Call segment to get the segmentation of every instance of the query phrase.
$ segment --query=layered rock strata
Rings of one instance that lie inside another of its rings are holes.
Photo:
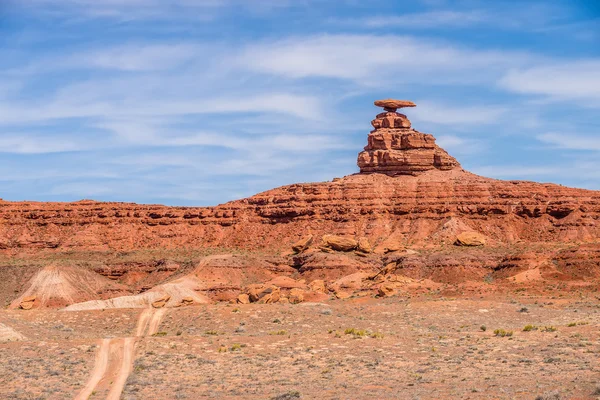
[[[411,123],[405,115],[396,112],[396,108],[416,106],[412,102],[388,99],[376,101],[375,105],[384,107],[385,112],[378,114],[371,123],[374,129],[368,136],[368,144],[358,156],[358,164],[361,173],[383,173],[389,175],[415,175],[422,172],[435,169],[442,170],[448,170],[460,168],[460,164],[444,150],[436,144],[433,135],[422,133],[411,128]]]
[[[521,241],[591,241],[600,239],[600,192],[532,182],[493,180],[457,169],[450,171],[431,170],[414,176],[391,177],[384,174],[357,174],[330,182],[289,185],[215,207],[204,208],[93,202],[59,203],[0,202],[0,251],[75,250],[129,250],[141,248],[187,248],[227,246],[251,249],[270,248],[288,248],[300,239],[311,234],[318,238],[325,234],[364,236],[374,245],[391,236],[408,243],[444,241],[436,236],[450,220],[455,219],[495,241],[510,243]]]
[[[421,244],[425,245],[452,244],[461,231],[480,232],[489,244],[524,242],[600,242],[600,192],[524,181],[503,181],[481,177],[463,170],[457,161],[436,145],[433,136],[415,131],[406,116],[395,111],[414,103],[390,99],[376,102],[387,110],[375,118],[367,149],[360,153],[358,163],[362,172],[328,182],[289,185],[214,207],[173,207],[87,201],[71,203],[15,202],[0,201],[0,251],[11,255],[20,252],[82,250],[130,250],[152,248],[169,249],[211,247],[238,247],[246,249],[289,249],[291,245],[306,237],[320,238],[326,234],[365,239],[376,248],[386,243]]]

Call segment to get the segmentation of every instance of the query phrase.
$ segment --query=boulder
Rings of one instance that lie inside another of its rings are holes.
[[[464,232],[458,235],[454,244],[458,246],[483,246],[486,244],[486,240],[484,236],[477,232],[470,231],[472,232]]]
[[[363,253],[370,253],[373,251],[370,243],[368,239],[364,237],[360,237],[357,242],[357,251]]]
[[[309,283],[309,289],[314,292],[322,293],[326,293],[327,290],[325,284],[324,280],[315,280]]]
[[[356,240],[350,237],[345,236],[329,235],[330,234],[322,236],[322,247],[328,248],[332,249],[336,251],[348,252],[356,249],[358,244]]]
[[[290,291],[288,298],[289,298],[289,302],[293,304],[297,304],[303,302],[304,300],[304,290],[297,288],[295,288]]]
[[[345,291],[343,291],[339,290],[334,293],[336,298],[339,299],[346,299],[351,297],[352,295],[352,293]]]
[[[152,307],[155,308],[163,308],[167,303],[170,300],[171,296],[169,295],[165,295],[157,299],[152,302]]]
[[[292,245],[292,250],[296,253],[300,253],[304,251],[309,248],[309,247],[312,243],[313,239],[313,235],[309,235],[299,240]]]
[[[271,287],[266,289],[262,292],[261,291],[260,297],[258,303],[263,304],[268,304],[277,303],[280,299],[282,297],[281,294],[280,289],[275,287],[275,288]]]
[[[237,296],[237,303],[242,304],[249,304],[250,302],[250,298],[248,294],[244,293],[241,294]]]
[[[397,292],[394,286],[393,285],[385,284],[381,284],[378,289],[378,296],[381,297],[389,297],[393,296],[397,294]]]
[[[185,296],[187,297],[183,297],[178,305],[178,307],[190,305],[194,304],[194,298],[193,298],[189,296]]]
[[[250,302],[255,302],[259,301],[262,297],[271,292],[265,292],[269,289],[272,290],[272,288],[270,288],[264,285],[258,284],[252,284],[247,287],[246,292],[248,294]]]
[[[24,310],[29,310],[33,308],[36,298],[36,296],[27,296],[22,299],[18,307]]]

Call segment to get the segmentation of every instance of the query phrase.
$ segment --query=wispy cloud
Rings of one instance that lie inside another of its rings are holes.
[[[343,4],[318,0],[34,0],[1,2],[9,17],[19,17],[0,40],[5,57],[0,60],[0,167],[4,198],[75,199],[85,197],[125,200],[209,204],[298,181],[324,180],[356,171],[356,154],[366,142],[370,120],[378,111],[371,102],[381,96],[414,99],[419,107],[406,111],[417,129],[435,134],[441,146],[470,163],[482,153],[508,154],[506,161],[480,169],[493,176],[546,177],[581,183],[576,174],[593,181],[594,160],[578,160],[592,153],[577,152],[578,161],[562,157],[560,166],[547,167],[541,156],[570,154],[563,149],[598,149],[594,138],[595,110],[586,108],[598,100],[597,58],[578,58],[576,48],[569,52],[569,61],[557,50],[538,45],[540,35],[552,35],[556,14],[551,7],[506,7],[506,2],[465,1],[417,2],[385,15],[363,2],[343,0]],[[569,122],[555,111],[563,101],[579,114]],[[558,34],[563,41],[573,40],[568,17]],[[568,132],[590,132],[588,136],[558,136],[568,126]],[[520,141],[498,139],[505,135],[519,135]],[[499,37],[497,29],[515,29]],[[469,28],[477,28],[478,35],[466,35]],[[509,156],[521,163],[515,167],[508,160]],[[536,157],[542,142],[544,154]],[[333,16],[345,19],[332,23]]]
[[[406,36],[350,35],[321,35],[308,37],[297,37],[276,41],[249,45],[239,56],[237,63],[261,72],[292,78],[324,77],[351,80],[357,83],[370,85],[394,82],[410,82],[427,80],[431,83],[475,82],[505,70],[509,67],[526,64],[533,59],[528,53],[486,50],[474,50],[446,43]]]
[[[523,69],[514,69],[507,73],[500,81],[501,86],[517,93],[542,96],[551,101],[564,102],[578,101],[580,105],[587,106],[600,107],[600,62],[600,58],[557,63],[551,63]]]
[[[87,93],[81,93],[81,97],[75,96],[67,99],[60,95],[56,98],[48,102],[12,102],[0,103],[0,113],[3,117],[0,125],[5,124],[31,123],[37,121],[43,121],[73,118],[91,118],[95,117],[110,118],[169,116],[200,115],[226,113],[244,113],[265,112],[280,113],[302,118],[319,119],[323,109],[318,98],[314,97],[282,93],[265,93],[249,97],[188,98],[190,99],[168,97],[164,98],[143,99],[141,95],[127,95],[117,98],[109,96],[103,98],[101,84],[98,84],[98,92],[94,93],[95,100],[86,99]]]
[[[600,151],[600,136],[583,136],[566,132],[562,133],[545,133],[537,136],[537,139],[545,143],[557,148],[573,150],[592,151]]]
[[[144,44],[140,45],[128,45],[115,47],[105,50],[93,51],[84,53],[80,56],[74,56],[70,61],[68,57],[60,67],[68,68],[70,62],[73,67],[99,68],[102,69],[113,69],[133,72],[142,71],[165,70],[171,69],[180,65],[185,62],[198,57],[198,53],[202,51],[201,47],[197,45],[185,44],[171,44],[167,45]]]
[[[25,135],[18,133],[10,133],[2,132],[0,139],[0,153],[27,154],[34,154],[51,153],[73,151],[79,151],[88,148],[89,144],[77,143],[70,139],[63,139],[55,137],[43,136],[35,136]]]

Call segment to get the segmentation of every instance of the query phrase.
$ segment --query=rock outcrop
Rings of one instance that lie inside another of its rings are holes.
[[[490,275],[522,284],[545,280],[576,280],[579,288],[600,277],[600,192],[525,181],[503,181],[477,176],[462,169],[459,163],[436,144],[433,136],[412,129],[410,121],[396,109],[416,106],[410,101],[386,99],[374,103],[385,109],[372,123],[374,129],[368,136],[368,145],[358,156],[359,173],[326,182],[288,185],[214,207],[176,207],[83,201],[71,203],[15,202],[0,201],[0,254],[25,258],[57,252],[65,254],[114,254],[133,250],[160,249],[159,254],[172,250],[183,258],[177,262],[166,259],[115,261],[111,266],[109,258],[91,268],[68,265],[46,265],[19,280],[13,277],[15,269],[0,267],[0,291],[20,294],[9,304],[12,309],[64,307],[69,310],[117,308],[175,307],[224,301],[241,303],[298,303],[374,295],[385,297],[400,295],[407,290],[437,290],[443,285],[482,281]],[[187,258],[199,250],[208,256]]]
[[[358,156],[358,163],[361,173],[383,173],[389,175],[415,175],[432,169],[445,170],[460,168],[460,164],[444,150],[436,145],[434,137],[430,134],[422,133],[411,128],[411,123],[405,115],[396,112],[396,108],[407,107],[415,107],[414,103],[408,101],[387,99],[375,101],[375,105],[384,107],[385,112],[378,114],[371,123],[374,129],[368,136],[368,144]]]
[[[299,252],[312,245],[308,237],[315,237],[312,246],[317,247],[324,234],[367,239],[375,253],[392,253],[410,245],[429,245],[452,244],[460,231],[467,230],[483,234],[490,242],[507,244],[521,242],[592,242],[600,239],[600,192],[525,181],[502,181],[478,176],[463,170],[458,163],[436,144],[432,136],[412,129],[407,118],[394,110],[409,103],[388,100],[378,104],[389,109],[375,119],[367,148],[358,158],[362,172],[329,182],[294,184],[270,190],[253,196],[214,207],[176,207],[83,201],[71,203],[16,202],[0,201],[0,251],[6,254],[75,251],[124,251],[140,249],[188,249],[225,247],[252,250],[289,251],[293,244]],[[460,229],[448,229],[453,221],[460,221]]]
[[[456,237],[455,245],[460,246],[482,246],[486,244],[486,241],[484,236],[476,232],[463,232]]]

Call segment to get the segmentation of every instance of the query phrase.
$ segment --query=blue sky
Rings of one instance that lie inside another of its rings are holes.
[[[0,0],[0,197],[7,200],[43,200],[68,201],[86,199],[179,205],[214,205],[286,184],[327,180],[357,172],[356,156],[365,144],[371,120],[379,110],[371,102],[387,97],[414,100],[418,107],[406,111],[416,129],[431,134],[470,171],[495,178],[535,180],[600,190],[600,3],[596,0],[545,1],[427,0],[401,1],[301,0]]]

